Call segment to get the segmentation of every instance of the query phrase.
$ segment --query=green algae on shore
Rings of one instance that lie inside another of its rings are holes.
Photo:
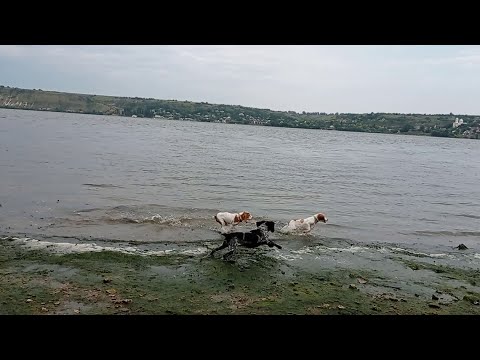
[[[241,259],[232,263],[210,257],[174,254],[161,256],[142,256],[109,251],[57,254],[43,250],[26,250],[2,240],[0,244],[0,314],[300,314],[480,314],[478,303],[480,295],[470,283],[478,281],[478,271],[457,269],[446,266],[439,267],[421,263],[408,262],[403,266],[432,272],[439,279],[430,285],[432,295],[427,296],[411,293],[392,287],[385,287],[386,280],[373,270],[365,269],[324,269],[313,273],[293,267],[286,261],[275,259],[260,252],[242,254]]]

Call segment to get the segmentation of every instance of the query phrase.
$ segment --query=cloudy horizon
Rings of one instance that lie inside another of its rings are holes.
[[[144,45],[90,45],[86,46],[70,45],[0,45],[0,85],[24,88],[103,95],[153,98],[235,105],[284,111],[342,113],[368,113],[372,112],[438,114],[480,114],[480,106],[476,100],[480,94],[480,46],[399,46],[357,46],[243,45],[180,45],[176,46]]]

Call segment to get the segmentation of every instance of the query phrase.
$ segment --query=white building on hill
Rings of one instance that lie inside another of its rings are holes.
[[[453,123],[453,128],[456,128],[463,124],[464,124],[463,119],[456,118],[454,122]]]

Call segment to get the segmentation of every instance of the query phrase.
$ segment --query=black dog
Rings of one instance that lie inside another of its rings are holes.
[[[274,227],[275,223],[272,221],[256,221],[257,228],[247,233],[242,232],[222,233],[225,239],[222,245],[214,249],[210,254],[211,257],[215,252],[228,247],[232,249],[223,255],[224,260],[236,251],[238,246],[250,248],[255,248],[262,245],[267,245],[270,247],[274,246],[280,249],[282,248],[281,246],[268,239],[268,232],[274,232]]]

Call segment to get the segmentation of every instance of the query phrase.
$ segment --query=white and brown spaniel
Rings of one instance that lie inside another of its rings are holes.
[[[215,215],[214,218],[222,227],[227,226],[233,227],[231,226],[237,225],[243,221],[247,221],[252,219],[253,218],[251,214],[247,211],[245,211],[238,213],[220,212]]]
[[[328,220],[324,213],[318,213],[314,215],[303,219],[292,220],[279,231],[286,233],[294,231],[297,231],[306,233],[310,232],[319,221],[326,223]]]

